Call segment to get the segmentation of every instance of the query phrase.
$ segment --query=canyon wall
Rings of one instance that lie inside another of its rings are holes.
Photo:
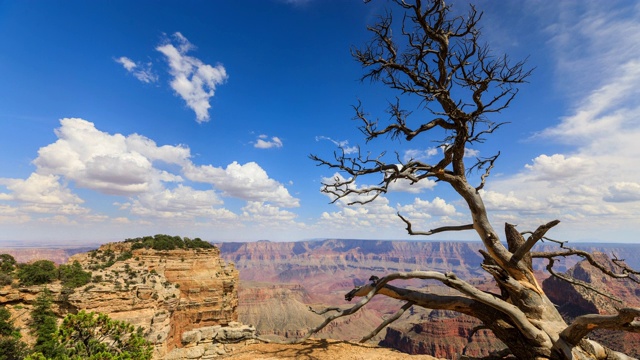
[[[146,338],[154,344],[154,358],[175,357],[174,353],[184,347],[189,348],[192,354],[198,353],[201,349],[195,349],[200,341],[193,343],[184,339],[183,334],[202,328],[238,326],[237,308],[238,304],[237,290],[238,272],[233,265],[221,259],[219,249],[183,249],[164,251],[145,249],[131,250],[131,243],[109,243],[96,250],[71,256],[68,262],[78,261],[84,269],[92,272],[93,282],[69,292],[57,282],[46,286],[52,293],[54,300],[54,310],[60,318],[67,313],[82,310],[106,313],[113,319],[124,320],[144,329]],[[16,287],[6,286],[0,290],[0,304],[4,304],[15,313],[27,314],[43,286]]]
[[[308,329],[320,323],[321,318],[304,308],[308,306],[319,308],[329,305],[345,307],[349,305],[342,296],[354,287],[363,284],[373,275],[381,277],[391,272],[421,270],[451,271],[483,290],[498,291],[480,267],[482,259],[478,251],[481,247],[481,243],[463,242],[344,240],[326,240],[280,243],[264,241],[248,243],[219,243],[223,259],[235,262],[240,272],[239,321],[256,325],[258,332],[278,338],[300,336]],[[444,314],[419,308],[409,312],[374,339],[384,345],[410,353],[428,354],[439,357],[454,358],[461,354],[472,356],[485,356],[492,349],[504,347],[489,331],[480,331],[469,338],[470,330],[479,323],[473,318],[456,314]],[[357,340],[397,310],[402,304],[385,297],[377,297],[365,307],[367,313],[358,314],[362,319],[352,319],[347,326],[338,323],[319,336],[347,340]],[[640,267],[640,246],[635,244],[580,244],[575,247],[591,252],[604,251],[625,257],[632,266]],[[402,285],[419,287],[431,292],[448,293],[452,290],[433,282],[409,281]],[[620,292],[626,285],[613,282],[606,285],[612,287],[613,291],[627,297],[639,297],[633,290]],[[556,270],[562,272],[569,270],[577,264],[579,257],[557,263]],[[546,261],[536,261],[534,265],[540,283],[549,276],[541,271],[546,265]],[[544,243],[535,248],[539,251],[558,250],[557,245]],[[548,293],[558,293],[561,300],[566,295],[557,288]],[[296,324],[298,332],[288,327],[287,323]],[[576,297],[570,306],[579,303],[581,298]],[[600,298],[597,302],[608,302]]]
[[[542,282],[542,286],[549,299],[557,305],[560,312],[569,321],[578,316],[592,313],[599,314],[616,314],[618,309],[625,307],[640,307],[640,285],[628,279],[614,279],[603,274],[586,260],[577,264],[565,273],[576,279],[583,281],[608,294],[612,295],[615,299],[611,299],[595,293],[583,287],[571,284],[553,277],[548,278]],[[636,333],[603,331],[592,332],[588,337],[631,356],[640,357],[640,334]],[[607,269],[618,274],[620,270],[605,253],[595,252],[592,256]]]

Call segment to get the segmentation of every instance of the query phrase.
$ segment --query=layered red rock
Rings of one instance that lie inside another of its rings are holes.
[[[390,326],[387,330],[385,338],[379,344],[383,346],[394,348],[409,354],[425,354],[450,359],[456,359],[460,354],[476,357],[487,356],[492,351],[504,348],[504,344],[500,341],[488,330],[480,330],[473,332],[475,328],[482,323],[478,320],[468,316],[446,311],[432,311],[428,316],[408,322],[403,322]]]
[[[218,248],[162,251],[141,249],[133,250],[130,257],[115,261],[109,267],[103,255],[112,253],[115,258],[131,250],[131,243],[110,243],[102,246],[96,251],[71,256],[69,262],[78,261],[84,269],[91,271],[94,281],[67,294],[67,301],[61,301],[62,287],[58,282],[46,286],[52,291],[55,312],[62,318],[67,312],[81,310],[102,312],[117,320],[124,320],[144,329],[146,338],[155,344],[154,357],[161,358],[172,350],[183,346],[182,334],[198,328],[220,325],[224,326],[237,321],[237,310],[238,302],[237,291],[238,273],[234,266],[221,259]],[[42,290],[43,286],[19,287],[6,286],[0,290],[0,305],[5,304],[16,313],[20,311],[27,315],[35,299]]]
[[[617,301],[598,294],[581,286],[574,285],[554,277],[547,278],[542,284],[543,289],[552,302],[558,305],[559,311],[566,317],[568,322],[578,316],[588,314],[616,314],[618,309],[625,307],[640,307],[640,285],[628,279],[615,279],[606,275],[591,265],[587,260],[578,263],[565,273],[576,279],[587,283],[600,290],[613,296],[622,301]],[[601,342],[605,345],[632,356],[640,356],[640,334],[634,333],[603,331],[591,333],[590,338]],[[603,264],[606,269],[615,273],[622,272],[607,255],[597,252],[592,255],[598,263]]]

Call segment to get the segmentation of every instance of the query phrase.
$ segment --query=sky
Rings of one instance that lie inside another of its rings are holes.
[[[427,181],[411,186],[401,182],[371,204],[350,206],[320,192],[321,184],[339,174],[308,159],[311,153],[329,159],[339,146],[377,154],[386,150],[388,159],[436,159],[438,151],[431,138],[418,138],[410,142],[382,138],[365,144],[352,108],[359,100],[369,115],[387,121],[384,111],[398,94],[381,85],[359,80],[365,71],[351,58],[351,49],[362,46],[371,37],[365,28],[388,9],[395,10],[388,1],[332,0],[162,1],[28,1],[0,0],[0,156],[0,245],[96,243],[161,233],[200,238],[210,241],[290,241],[319,238],[477,240],[473,232],[440,233],[431,237],[408,237],[397,212],[412,220],[415,230],[469,223],[469,214],[460,198],[443,184]],[[502,152],[483,191],[483,197],[495,227],[501,229],[506,221],[525,231],[558,218],[562,222],[546,235],[567,241],[636,242],[640,229],[640,67],[640,3],[631,1],[477,1],[473,2],[484,13],[481,24],[483,38],[495,54],[508,54],[512,60],[525,60],[534,71],[509,108],[491,119],[498,122],[510,122],[468,153],[483,157]],[[411,125],[428,121],[430,115],[412,107]],[[466,1],[453,1],[455,12],[466,12]],[[355,185],[377,184],[382,178],[370,177]],[[469,179],[477,184],[479,173]]]

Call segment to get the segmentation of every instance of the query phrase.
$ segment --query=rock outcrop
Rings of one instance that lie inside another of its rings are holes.
[[[146,338],[154,344],[154,358],[162,359],[174,350],[188,347],[191,355],[202,352],[202,358],[210,358],[211,354],[203,350],[208,345],[199,341],[185,343],[183,334],[202,328],[237,326],[237,313],[238,299],[237,294],[238,272],[232,264],[227,264],[220,256],[218,248],[202,249],[182,249],[166,251],[143,249],[131,250],[131,243],[109,243],[96,250],[72,256],[68,262],[78,261],[84,269],[92,272],[93,282],[71,291],[56,283],[47,285],[54,298],[54,310],[60,318],[67,313],[82,310],[106,313],[113,319],[124,320],[144,329]],[[16,287],[6,286],[0,290],[0,304],[8,305],[14,311],[28,312],[35,299],[42,290],[44,286]]]
[[[590,284],[596,288],[621,300],[616,301],[598,294],[583,287],[574,285],[553,277],[547,278],[541,285],[551,301],[558,305],[560,313],[569,321],[578,316],[591,313],[600,314],[615,314],[619,308],[631,306],[640,307],[640,285],[628,279],[614,279],[604,274],[584,260],[578,263],[565,273],[574,278]],[[605,345],[631,356],[640,356],[640,334],[634,333],[612,332],[602,330],[590,334],[590,338],[601,342]],[[619,273],[620,270],[605,253],[593,253],[594,259],[612,272]]]
[[[316,315],[304,310],[306,304],[318,308],[327,305],[347,306],[342,296],[355,286],[364,284],[371,275],[381,276],[396,271],[424,270],[451,271],[483,290],[497,292],[480,266],[482,259],[478,251],[481,247],[480,243],[464,242],[381,241],[367,240],[324,240],[283,243],[264,241],[249,243],[219,243],[223,258],[235,262],[240,272],[240,321],[257,325],[258,331],[265,334],[291,336],[293,332],[284,330],[283,321],[294,314],[296,323],[308,328],[319,323]],[[419,353],[452,358],[463,352],[471,356],[487,355],[490,349],[497,349],[503,346],[489,331],[480,331],[468,341],[468,334],[478,322],[466,316],[443,316],[439,311],[420,317],[403,317],[381,334],[384,338],[384,345],[412,353]],[[348,332],[339,324],[320,336],[352,341],[374,328],[385,318],[397,310],[399,304],[383,297],[378,297],[365,308],[370,312],[353,324],[354,331]],[[637,267],[640,262],[640,246],[632,244],[584,244],[576,247],[589,251],[600,250],[623,255]],[[446,292],[450,290],[433,283],[417,282],[402,282],[406,286],[426,286],[430,292]],[[577,259],[568,259],[556,265],[556,271],[565,271],[577,263]],[[536,251],[558,250],[556,244],[538,244]],[[534,268],[540,270],[546,265],[545,261],[535,261]],[[298,310],[286,313],[276,310],[283,306]],[[547,276],[538,271],[535,276],[542,282]],[[626,297],[638,297],[632,293],[621,293]],[[277,309],[273,312],[267,312],[263,309]],[[560,298],[567,296],[558,291]]]
[[[475,357],[485,357],[492,351],[501,349],[506,346],[489,331],[485,330],[480,330],[472,334],[473,329],[481,324],[479,320],[468,316],[446,311],[432,311],[428,316],[409,322],[402,322],[390,326],[387,330],[385,338],[381,341],[380,345],[393,348],[409,354],[425,354],[450,359],[457,359],[460,354]]]

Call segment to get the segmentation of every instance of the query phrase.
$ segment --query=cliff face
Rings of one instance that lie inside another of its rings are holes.
[[[456,360],[460,354],[476,357],[488,356],[491,351],[500,349],[506,346],[489,331],[481,329],[470,337],[473,328],[482,324],[478,320],[468,316],[445,311],[432,311],[428,316],[417,319],[413,322],[403,322],[389,326],[384,339],[379,343],[383,346],[394,348],[410,354],[429,354],[433,356]]]
[[[319,308],[329,305],[347,306],[343,296],[355,286],[365,284],[371,275],[381,276],[396,271],[422,270],[451,271],[484,290],[496,291],[481,268],[480,243],[463,242],[380,241],[366,240],[330,240],[278,243],[265,241],[249,243],[219,243],[223,258],[236,263],[241,278],[239,315],[242,322],[255,324],[261,333],[284,337],[298,334],[291,331],[285,331],[284,318],[307,329],[319,323],[316,316],[304,308],[307,304]],[[420,309],[413,315],[405,315],[380,335],[384,337],[384,345],[412,353],[419,353],[451,358],[463,352],[471,356],[487,355],[488,351],[504,346],[489,332],[480,330],[468,343],[469,330],[478,324],[476,320],[465,316],[446,316],[438,312],[419,316]],[[340,323],[321,336],[346,340],[357,339],[372,329],[398,309],[398,303],[383,297],[376,297],[365,309],[370,313],[362,315],[363,319],[353,320],[349,331]],[[640,247],[636,245],[609,245],[585,244],[577,247],[589,251],[600,250],[624,256],[634,267],[640,264]],[[432,282],[410,281],[402,285],[426,287],[431,292],[446,293],[450,290]],[[577,259],[567,259],[556,267],[557,271],[566,271],[577,263]],[[557,250],[556,244],[537,245],[536,252]],[[571,297],[558,288],[547,293],[557,294],[559,299]],[[534,268],[539,270],[547,266],[545,261],[535,261]],[[639,297],[635,292],[617,292],[624,297]],[[276,309],[284,308],[299,310],[287,313]],[[545,274],[536,272],[540,282],[546,278]],[[286,318],[295,312],[296,319]]]
[[[428,269],[440,271],[455,271],[461,276],[484,276],[479,270],[479,265],[482,259],[477,251],[480,247],[480,243],[460,242],[379,241],[369,240],[340,240],[333,239],[321,241],[308,241],[281,243],[264,241],[249,243],[224,243],[218,244],[225,259],[234,262],[241,271],[242,280],[283,282],[315,275],[319,273],[361,270],[368,272],[382,272],[409,271],[419,269]]]
[[[615,314],[620,307],[640,307],[640,285],[628,279],[614,279],[603,274],[597,269],[592,266],[585,260],[578,263],[566,272],[566,274],[592,285],[597,288],[622,300],[622,302],[616,301],[597,294],[582,287],[570,284],[564,281],[551,277],[542,282],[543,289],[551,301],[558,305],[560,313],[567,318],[568,322],[578,316],[591,313],[602,314]],[[640,356],[640,334],[634,333],[612,332],[603,330],[592,333],[589,337],[619,351],[623,352],[631,356]],[[619,274],[620,271],[607,255],[603,253],[594,253],[594,258],[608,269]]]
[[[592,266],[586,260],[578,263],[565,273],[574,278],[590,284],[624,301],[624,304],[604,297],[582,287],[573,285],[554,277],[547,278],[542,285],[550,300],[559,306],[559,311],[571,318],[588,313],[612,314],[622,306],[640,306],[640,286],[636,283],[627,279],[614,279],[604,274]],[[605,266],[609,270],[615,273],[620,271],[605,253],[593,253],[594,259]]]
[[[46,285],[52,292],[55,302],[54,311],[61,317],[70,311],[85,310],[106,313],[113,319],[126,321],[145,329],[145,337],[155,345],[155,358],[162,358],[173,350],[191,345],[183,341],[183,334],[198,328],[220,325],[225,326],[236,321],[238,301],[237,292],[238,272],[232,264],[226,264],[217,248],[162,251],[139,249],[131,251],[131,243],[112,243],[101,246],[98,250],[72,256],[68,262],[79,261],[85,270],[91,271],[94,281],[69,293],[65,293],[61,285],[57,283]],[[28,312],[34,300],[42,290],[42,286],[22,287],[15,288],[8,286],[0,290],[0,304],[7,304],[16,311]]]
[[[239,317],[241,322],[255,325],[261,335],[283,339],[305,334],[307,330],[321,323],[323,318],[307,310],[309,305],[319,309],[329,305],[347,306],[343,296],[354,287],[366,283],[372,275],[383,276],[391,272],[431,269],[445,272],[452,271],[466,278],[485,277],[480,268],[481,257],[478,251],[480,243],[456,242],[441,242],[346,240],[334,240],[308,241],[289,243],[278,243],[265,241],[249,243],[225,243],[219,244],[223,258],[235,263],[240,272],[239,305]],[[325,329],[318,336],[344,340],[357,340],[373,330],[399,307],[397,301],[384,297],[377,297],[353,316],[340,319]],[[448,292],[447,288],[420,281],[406,281],[409,286],[427,286],[433,291]],[[377,342],[384,338],[385,330],[371,341]],[[415,313],[423,313],[421,308]]]

